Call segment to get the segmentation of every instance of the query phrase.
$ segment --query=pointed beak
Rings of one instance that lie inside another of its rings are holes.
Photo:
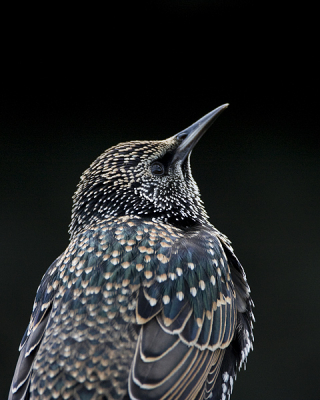
[[[174,136],[181,142],[175,151],[172,162],[176,162],[178,161],[183,162],[186,158],[191,152],[197,143],[204,134],[211,126],[218,116],[227,108],[229,104],[224,104],[210,112],[184,130],[180,132]]]

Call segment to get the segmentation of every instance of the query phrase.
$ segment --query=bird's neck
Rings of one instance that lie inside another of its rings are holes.
[[[191,215],[182,215],[181,213],[173,212],[162,212],[155,209],[150,209],[138,210],[133,207],[125,207],[127,208],[116,206],[110,202],[105,202],[103,207],[95,207],[91,209],[85,204],[81,206],[73,207],[72,217],[69,229],[69,232],[72,238],[88,227],[96,224],[108,218],[112,217],[117,218],[123,216],[127,216],[138,217],[146,220],[165,223],[185,231],[191,229],[196,229],[197,226],[202,225],[207,225],[209,224],[207,215],[200,210],[199,214]]]

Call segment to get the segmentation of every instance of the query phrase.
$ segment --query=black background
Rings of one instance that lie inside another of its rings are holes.
[[[319,133],[318,126],[319,88],[315,11],[302,6],[281,10],[277,4],[228,1],[168,1],[146,3],[118,3],[118,7],[98,8],[83,6],[68,10],[55,5],[46,9],[9,9],[3,15],[1,59],[0,160],[1,169],[0,218],[1,267],[0,398],[6,398],[18,355],[18,346],[28,322],[35,293],[41,277],[51,263],[67,246],[72,196],[82,172],[105,149],[121,141],[137,139],[164,139],[183,129],[217,106],[229,102],[230,106],[198,144],[192,155],[192,168],[212,223],[232,240],[236,253],[245,268],[256,306],[255,349],[249,356],[247,370],[239,373],[232,399],[292,399],[319,399],[319,232]]]

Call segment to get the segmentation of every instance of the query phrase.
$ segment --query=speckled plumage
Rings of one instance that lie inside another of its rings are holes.
[[[107,150],[84,172],[75,195],[70,229],[71,239],[68,248],[49,268],[43,278],[38,289],[29,325],[20,345],[20,355],[8,399],[105,399],[109,400],[150,399],[209,399],[222,400],[230,398],[234,379],[237,371],[245,361],[252,346],[252,300],[244,271],[234,253],[229,240],[210,224],[191,173],[189,155],[199,135],[187,144],[196,129],[202,134],[222,108],[209,114],[186,130],[164,141],[124,143]]]

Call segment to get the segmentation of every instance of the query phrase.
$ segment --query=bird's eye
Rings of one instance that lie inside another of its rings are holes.
[[[165,171],[163,164],[159,162],[154,162],[151,166],[151,170],[152,174],[159,176],[163,175]]]

